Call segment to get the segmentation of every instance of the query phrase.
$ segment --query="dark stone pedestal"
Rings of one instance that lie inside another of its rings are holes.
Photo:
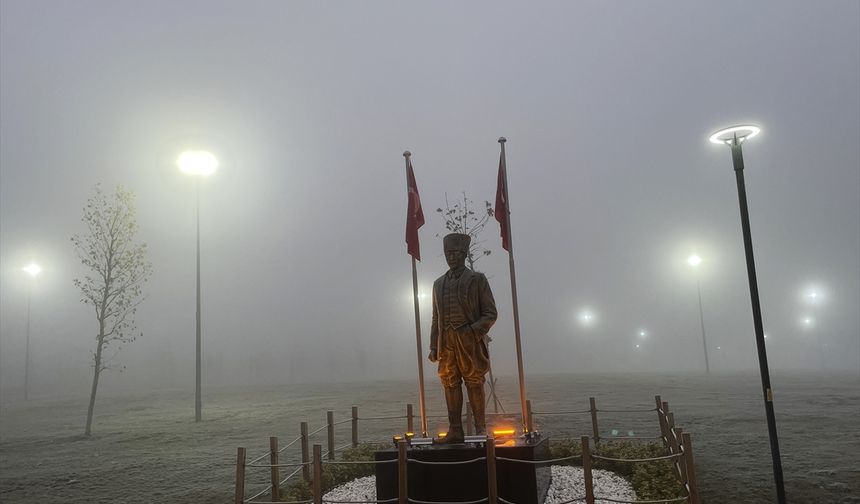
[[[443,502],[458,502],[478,500],[488,497],[486,460],[465,464],[447,465],[407,463],[407,479],[408,497],[417,500]],[[517,504],[543,504],[551,479],[550,466],[497,460],[497,479],[498,497]],[[407,458],[420,461],[466,461],[487,456],[484,446],[463,445],[438,445],[407,449]],[[533,441],[516,440],[515,444],[506,446],[497,443],[496,457],[532,461],[549,459],[548,438]],[[378,501],[398,497],[398,482],[397,463],[376,464],[376,487]],[[375,461],[397,460],[397,449],[375,452]]]

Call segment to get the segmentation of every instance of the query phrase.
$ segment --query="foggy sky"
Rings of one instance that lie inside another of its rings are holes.
[[[202,146],[216,153],[222,166],[201,185],[204,387],[241,383],[414,378],[416,358],[409,257],[404,242],[406,195],[402,151],[410,149],[427,222],[420,232],[423,259],[418,271],[423,292],[445,270],[436,208],[463,191],[478,203],[494,200],[499,136],[507,136],[508,170],[526,374],[656,369],[685,371],[703,369],[695,276],[684,259],[695,251],[705,260],[699,269],[712,369],[720,370],[756,367],[753,327],[734,177],[729,148],[707,143],[711,131],[744,121],[762,125],[763,133],[744,146],[750,213],[769,356],[773,368],[816,368],[819,337],[826,367],[856,369],[860,358],[860,4],[854,1],[800,2],[424,2],[60,2],[6,0],[0,3],[0,385],[6,397],[21,392],[28,283],[20,268],[33,259],[45,269],[32,286],[32,395],[87,394],[97,326],[92,311],[83,305],[71,280],[82,272],[68,238],[82,231],[81,208],[97,182],[109,189],[120,183],[136,193],[141,237],[155,269],[136,321],[145,335],[116,356],[126,372],[102,379],[106,391],[128,388],[193,388],[195,319],[194,182],[176,169],[175,158],[185,147]],[[490,348],[497,373],[516,373],[507,258],[493,220],[481,236],[492,253],[476,266],[489,277],[500,312]],[[819,307],[807,307],[802,294],[814,286],[824,295]],[[576,315],[588,307],[598,316],[592,328],[581,327]],[[425,356],[429,329],[429,303],[422,305]],[[806,315],[816,318],[813,329],[799,323]]]

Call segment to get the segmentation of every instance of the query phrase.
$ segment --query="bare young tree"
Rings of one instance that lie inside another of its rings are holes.
[[[450,233],[460,233],[468,235],[472,238],[467,258],[470,269],[475,270],[474,264],[482,257],[490,255],[491,251],[483,247],[484,241],[478,238],[490,218],[494,214],[490,201],[485,201],[485,209],[476,212],[474,202],[468,198],[465,192],[462,192],[462,200],[458,199],[453,205],[449,202],[447,192],[445,196],[445,208],[437,208],[436,212],[442,217],[446,230]]]
[[[93,379],[84,435],[90,436],[97,389],[101,372],[113,368],[112,361],[123,344],[133,342],[141,333],[137,332],[134,319],[137,308],[143,299],[142,287],[152,272],[152,265],[146,259],[146,244],[134,241],[138,229],[133,193],[119,185],[112,195],[105,194],[100,185],[96,185],[94,194],[84,206],[82,220],[87,228],[86,234],[74,235],[71,239],[80,261],[88,271],[82,278],[75,278],[74,283],[82,293],[81,301],[94,309],[98,325],[98,333],[96,337],[96,349],[93,355]],[[112,351],[111,355],[106,357],[107,351]]]

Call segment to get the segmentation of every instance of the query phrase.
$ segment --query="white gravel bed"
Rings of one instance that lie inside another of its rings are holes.
[[[552,481],[544,504],[558,504],[576,498],[584,497],[585,491],[583,471],[581,467],[565,466],[551,466]],[[629,483],[619,476],[609,471],[601,470],[593,470],[593,482],[595,490],[595,495],[614,499],[636,501],[636,495]],[[338,501],[371,501],[376,499],[375,476],[359,478],[338,487],[323,496],[323,500]],[[608,502],[597,499],[596,503]]]

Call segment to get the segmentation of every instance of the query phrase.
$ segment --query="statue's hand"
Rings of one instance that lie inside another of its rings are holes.
[[[431,350],[429,355],[428,358],[431,362],[435,362],[434,363],[438,361],[437,352],[432,350]]]
[[[483,336],[477,331],[473,329],[471,325],[467,324],[460,327],[461,334],[465,337],[472,337],[479,342]]]

